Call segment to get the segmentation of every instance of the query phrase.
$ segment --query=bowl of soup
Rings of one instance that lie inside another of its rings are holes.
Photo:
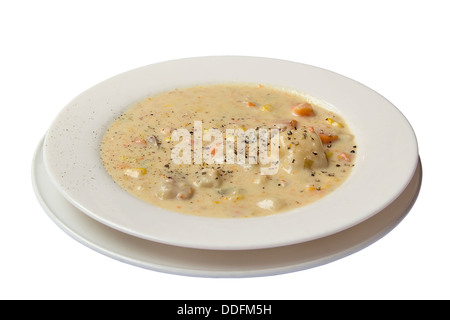
[[[344,230],[373,216],[398,197],[411,180],[418,161],[417,143],[411,126],[399,110],[381,95],[354,80],[324,69],[295,62],[259,57],[217,56],[180,59],[153,64],[126,72],[104,81],[82,93],[68,104],[55,119],[46,135],[44,143],[44,162],[53,182],[64,197],[84,213],[110,227],[147,240],[191,248],[223,250],[257,249],[287,245],[316,239]]]

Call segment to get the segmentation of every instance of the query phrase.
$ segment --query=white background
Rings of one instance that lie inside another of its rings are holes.
[[[6,299],[450,299],[450,248],[449,171],[447,167],[450,138],[449,85],[450,61],[448,8],[445,1],[242,1],[133,1],[2,1],[0,5],[0,50],[1,140],[0,298]],[[412,210],[394,230],[371,246],[346,258],[312,269],[283,275],[242,279],[217,279],[188,277],[155,272],[120,262],[93,251],[69,237],[50,220],[36,199],[31,183],[31,161],[35,148],[56,115],[72,98],[97,83],[119,73],[145,65],[171,59],[206,55],[245,55],[278,58],[314,65],[337,72],[365,84],[389,99],[410,121],[417,135],[424,172],[421,193]]]

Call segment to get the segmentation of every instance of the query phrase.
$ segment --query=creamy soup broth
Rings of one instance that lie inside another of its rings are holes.
[[[357,148],[354,138],[345,121],[338,115],[312,102],[305,96],[297,92],[264,85],[252,84],[217,84],[175,89],[149,97],[133,106],[111,124],[103,138],[101,146],[101,156],[105,168],[115,182],[136,197],[153,205],[186,214],[220,218],[257,217],[281,212],[304,206],[325,196],[340,186],[350,174],[355,161]],[[279,161],[277,174],[261,174],[261,169],[269,165],[226,163],[226,141],[203,141],[202,152],[209,152],[211,156],[217,156],[216,152],[223,152],[223,163],[173,163],[172,151],[182,141],[172,138],[177,129],[186,129],[191,135],[191,158],[194,162],[194,122],[202,124],[202,135],[213,129],[218,129],[226,139],[226,129],[257,130],[262,128],[279,130]]]

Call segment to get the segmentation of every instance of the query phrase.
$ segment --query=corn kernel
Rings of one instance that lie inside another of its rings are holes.
[[[330,118],[326,118],[326,121],[331,125],[336,126],[341,128],[344,126],[341,123],[337,122]]]
[[[262,105],[260,109],[263,111],[264,111],[268,112],[273,111],[273,106],[269,104],[264,104],[266,105]]]

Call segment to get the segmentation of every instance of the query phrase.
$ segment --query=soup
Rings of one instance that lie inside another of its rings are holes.
[[[111,124],[104,136],[101,145],[101,156],[105,168],[115,182],[136,197],[153,205],[182,213],[208,217],[225,218],[245,218],[263,216],[283,212],[307,205],[322,198],[340,186],[350,174],[354,165],[357,148],[353,134],[342,117],[330,111],[301,93],[291,90],[258,84],[226,83],[181,88],[159,93],[147,98],[132,106]]]

